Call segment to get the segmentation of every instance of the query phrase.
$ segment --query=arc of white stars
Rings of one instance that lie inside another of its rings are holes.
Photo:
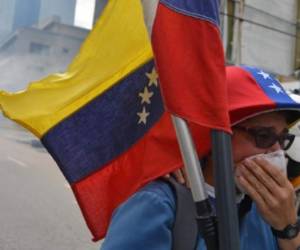
[[[151,73],[146,73],[147,78],[148,76],[149,82],[149,87],[153,85],[155,85],[157,88],[158,84],[158,75],[155,69],[156,68],[153,68]]]
[[[261,70],[261,71],[257,73],[257,74],[262,76],[265,80],[269,78],[271,79],[270,75],[267,73]]]
[[[282,93],[283,93],[283,90],[278,86],[273,83],[271,83],[273,84],[268,86],[268,87],[274,89],[275,90],[277,94]]]
[[[154,93],[153,92],[149,92],[147,86],[144,88],[144,92],[139,93],[139,96],[142,98],[141,103],[142,105],[145,101],[145,103],[150,104],[151,102],[150,98],[152,97]]]
[[[138,124],[143,123],[146,125],[147,121],[147,117],[151,114],[148,112],[146,112],[146,108],[144,106],[142,112],[138,112],[137,115],[138,115],[140,119],[139,118]]]

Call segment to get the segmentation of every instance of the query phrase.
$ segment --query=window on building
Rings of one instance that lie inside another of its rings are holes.
[[[33,42],[31,44],[30,42],[30,47],[29,49],[30,53],[34,54],[45,55],[49,55],[50,47],[50,46],[44,44]]]

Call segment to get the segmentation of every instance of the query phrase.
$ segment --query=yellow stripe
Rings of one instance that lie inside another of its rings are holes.
[[[152,58],[152,51],[147,32],[144,22],[140,0],[110,0],[97,24],[85,41],[81,48],[79,53],[75,58],[64,74],[54,74],[37,82],[30,84],[26,90],[15,93],[8,93],[0,90],[0,107],[5,115],[28,129],[40,138],[51,128],[68,116],[111,87],[138,67],[148,61]]]

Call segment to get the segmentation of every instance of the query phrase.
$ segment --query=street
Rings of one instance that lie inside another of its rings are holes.
[[[0,250],[46,250],[50,249],[61,250],[92,250],[99,249],[100,243],[93,243],[91,237],[71,191],[66,181],[60,171],[51,157],[32,135],[6,121],[0,120],[0,229]]]

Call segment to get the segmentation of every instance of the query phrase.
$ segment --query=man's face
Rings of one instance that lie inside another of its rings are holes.
[[[265,127],[267,132],[270,130],[278,135],[282,133],[287,127],[286,119],[281,113],[275,112],[260,115],[249,119],[239,124],[235,127],[233,127],[232,147],[233,151],[233,159],[235,164],[240,162],[246,158],[250,156],[258,154],[269,153],[280,149],[281,147],[278,141],[270,146],[262,148],[258,145],[252,133],[247,132],[246,129],[254,130],[258,128],[263,130]]]

